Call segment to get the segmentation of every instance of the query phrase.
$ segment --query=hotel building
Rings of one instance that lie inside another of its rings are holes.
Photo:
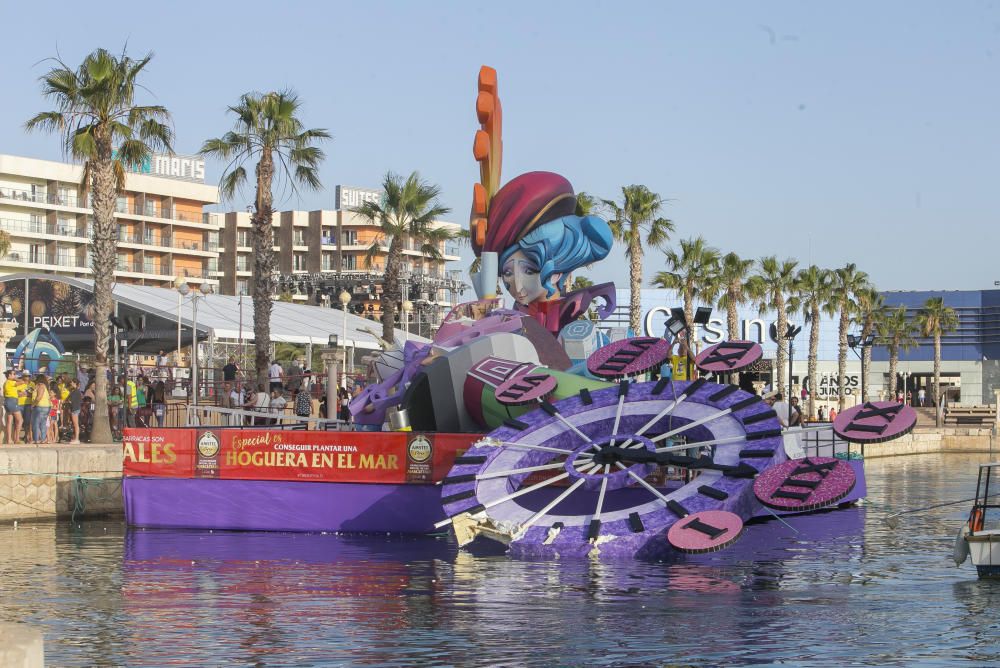
[[[350,210],[365,198],[381,196],[378,191],[337,186],[337,210],[328,210],[275,212],[272,221],[275,251],[277,256],[277,296],[289,296],[296,302],[320,304],[326,301],[339,308],[338,295],[345,289],[353,297],[349,307],[355,313],[380,318],[380,297],[388,246],[383,244],[369,268],[365,263],[366,252],[380,235],[379,228]],[[426,311],[427,323],[422,332],[435,324],[441,313],[456,302],[462,287],[460,272],[446,270],[446,263],[460,260],[457,240],[441,243],[439,250],[441,258],[433,259],[421,253],[419,245],[407,239],[403,244],[405,297],[414,302],[415,311]],[[252,293],[252,231],[249,212],[235,211],[219,215],[220,239],[218,277],[222,294],[238,295]],[[460,225],[443,221],[436,224],[459,231]],[[422,322],[419,313],[412,322]]]
[[[138,173],[127,173],[125,192],[118,198],[115,216],[119,223],[117,282],[169,287],[178,276],[193,283],[216,282],[218,250],[218,226],[202,207],[218,202],[218,187],[204,184],[204,163],[200,159],[181,156],[155,155]],[[81,165],[0,154],[0,228],[10,235],[11,245],[7,254],[0,259],[0,275],[21,272],[48,273],[84,278],[91,277],[90,249],[92,233],[92,211],[80,187],[83,171]]]

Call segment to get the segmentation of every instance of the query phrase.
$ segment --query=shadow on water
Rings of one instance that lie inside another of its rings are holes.
[[[44,627],[52,665],[216,665],[297,666],[357,664],[382,665],[449,665],[818,664],[936,665],[961,660],[990,665],[998,662],[1000,583],[979,582],[972,567],[954,568],[950,544],[967,508],[955,507],[912,516],[897,530],[884,521],[891,512],[964,496],[974,484],[975,459],[914,457],[872,463],[868,506],[787,519],[791,528],[773,520],[751,524],[732,549],[670,563],[586,560],[524,561],[489,552],[459,550],[450,538],[383,535],[283,534],[162,530],[126,531],[120,523],[51,524],[17,530],[0,527],[0,621],[23,621]]]

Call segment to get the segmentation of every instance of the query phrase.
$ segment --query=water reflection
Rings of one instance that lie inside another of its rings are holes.
[[[979,664],[999,662],[995,612],[1000,604],[1000,583],[979,582],[972,568],[955,569],[950,559],[953,533],[967,510],[963,505],[911,516],[896,530],[884,522],[890,512],[968,495],[974,486],[976,457],[924,456],[869,462],[870,505],[788,520],[790,527],[773,521],[749,527],[734,549],[673,563],[511,560],[501,555],[460,551],[445,537],[356,536],[172,531],[126,531],[119,523],[91,522],[76,527],[49,524],[21,530],[0,529],[0,621],[26,621],[46,627],[48,656],[54,665],[373,665],[454,664],[817,663],[938,664],[964,658]]]

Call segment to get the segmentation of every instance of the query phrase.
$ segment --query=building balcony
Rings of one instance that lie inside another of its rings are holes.
[[[58,222],[53,224],[42,221],[28,221],[12,219],[0,218],[0,228],[15,236],[25,236],[50,235],[60,237],[68,237],[83,241],[87,239],[79,230],[74,223],[64,223]]]
[[[85,208],[85,204],[83,200],[75,195],[63,195],[48,193],[41,193],[10,188],[0,188],[0,200],[7,199],[17,202],[21,202],[52,205],[76,208]]]
[[[89,270],[89,265],[86,260],[82,260],[74,256],[58,254],[34,253],[15,251],[9,253],[0,260],[1,264],[18,264],[33,267],[43,266],[47,267]]]

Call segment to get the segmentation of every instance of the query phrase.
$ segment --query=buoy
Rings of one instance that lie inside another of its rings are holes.
[[[966,537],[969,532],[968,524],[964,524],[957,533],[953,551],[953,558],[957,566],[962,565],[969,556],[969,546]]]

